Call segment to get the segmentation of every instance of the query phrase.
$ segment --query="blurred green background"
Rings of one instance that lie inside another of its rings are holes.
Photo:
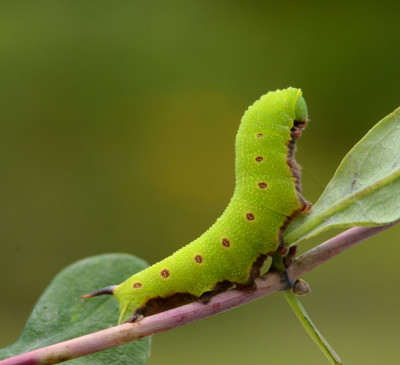
[[[304,196],[315,203],[345,153],[380,119],[400,105],[399,2],[369,1],[338,2],[196,1],[1,1],[0,6],[0,216],[0,298],[0,348],[16,340],[35,302],[55,274],[65,266],[84,257],[107,252],[130,252],[153,263],[195,238],[213,223],[228,203],[234,187],[234,140],[242,112],[266,91],[289,86],[301,87],[308,104],[311,122],[300,141],[297,159],[303,167]],[[400,227],[396,227],[331,260],[306,276],[314,291],[302,300],[315,322],[347,364],[400,364],[400,308]],[[302,329],[281,295],[276,294],[232,311],[154,337],[150,364],[326,364],[323,356]],[[301,250],[307,250],[329,235],[304,243]]]

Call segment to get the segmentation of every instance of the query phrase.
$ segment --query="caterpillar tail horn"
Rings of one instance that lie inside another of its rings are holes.
[[[109,295],[113,295],[114,288],[118,285],[112,285],[100,289],[90,294],[82,295],[81,298],[89,298],[97,296],[106,294]]]

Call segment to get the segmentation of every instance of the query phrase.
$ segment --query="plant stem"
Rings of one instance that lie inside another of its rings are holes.
[[[332,365],[341,365],[342,363],[339,357],[333,349],[319,331],[313,323],[299,300],[292,290],[287,290],[284,294],[287,300],[294,312],[297,317],[310,336],[325,355],[328,359]]]
[[[308,251],[300,256],[295,260],[293,262],[288,269],[288,273],[290,281],[293,282],[297,279],[321,264],[330,259],[356,245],[372,236],[392,227],[400,222],[400,220],[384,226],[366,227],[356,227],[349,229],[342,233],[330,239]]]
[[[36,350],[4,360],[0,361],[0,365],[23,365],[54,364],[83,356],[132,341],[157,333],[178,327],[228,310],[247,303],[277,291],[287,290],[287,279],[281,274],[273,272],[256,279],[257,289],[252,292],[237,290],[228,291],[216,296],[207,304],[196,302],[154,315],[133,323],[127,323]],[[291,283],[298,278],[319,265],[369,237],[391,227],[400,221],[386,226],[372,227],[355,227],[344,232],[307,252],[291,263],[287,270]]]

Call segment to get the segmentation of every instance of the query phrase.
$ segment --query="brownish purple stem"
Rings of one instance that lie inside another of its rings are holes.
[[[0,361],[0,365],[21,365],[54,364],[90,354],[161,332],[191,323],[242,305],[274,292],[288,289],[286,280],[281,274],[271,272],[256,280],[257,290],[250,292],[232,290],[216,296],[207,304],[193,303],[151,316],[134,323],[127,323],[39,349],[7,359]],[[389,225],[374,227],[356,227],[348,230],[310,250],[293,261],[288,268],[288,276],[292,282],[326,261],[368,238],[400,222],[399,221]]]

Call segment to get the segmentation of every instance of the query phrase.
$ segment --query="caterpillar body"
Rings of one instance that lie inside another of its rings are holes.
[[[236,139],[236,185],[233,196],[228,206],[219,219],[202,235],[167,258],[132,276],[119,285],[112,285],[82,297],[86,298],[104,294],[113,294],[120,303],[119,323],[126,320],[133,321],[142,316],[147,316],[194,301],[208,302],[213,295],[234,287],[254,288],[254,281],[260,274],[260,269],[265,259],[277,252],[285,252],[286,245],[283,241],[283,232],[291,220],[302,211],[308,211],[310,206],[301,194],[300,168],[294,158],[295,143],[308,121],[307,107],[300,89],[290,88],[267,93],[247,109],[242,119]]]

